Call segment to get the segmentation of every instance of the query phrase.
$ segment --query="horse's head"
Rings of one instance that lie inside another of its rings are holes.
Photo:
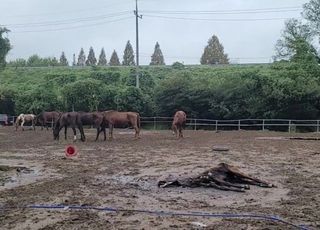
[[[59,140],[60,124],[60,120],[62,115],[61,113],[58,119],[57,119],[54,125],[53,130],[53,134],[54,140]]]

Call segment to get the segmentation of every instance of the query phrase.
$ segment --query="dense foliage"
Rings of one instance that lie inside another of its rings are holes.
[[[31,112],[37,113],[43,110],[80,111],[106,110],[110,109],[138,111],[144,116],[160,115],[165,116],[171,116],[178,109],[185,110],[189,117],[219,119],[266,118],[319,119],[320,111],[320,65],[312,63],[308,65],[292,62],[278,62],[271,65],[230,65],[226,67],[198,66],[183,66],[179,68],[166,66],[142,67],[140,74],[141,89],[135,88],[135,70],[130,67],[91,67],[81,68],[73,67],[37,68],[7,68],[0,74],[0,113],[14,114]]]

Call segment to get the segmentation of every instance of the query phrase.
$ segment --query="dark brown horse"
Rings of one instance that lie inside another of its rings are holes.
[[[206,187],[219,189],[239,192],[243,192],[247,189],[250,189],[249,185],[272,188],[270,187],[276,187],[275,185],[257,178],[248,175],[240,171],[237,167],[225,163],[221,163],[216,167],[212,168],[198,175],[193,177],[179,178],[175,178],[171,176],[165,179],[158,182],[158,187],[172,187],[176,186],[189,187]]]
[[[76,126],[79,130],[81,135],[81,141],[85,141],[85,137],[83,129],[83,127],[81,119],[81,114],[77,112],[69,112],[65,113],[62,113],[57,120],[54,127],[53,132],[54,140],[59,140],[59,135],[60,131],[64,126],[65,130],[65,139],[67,139],[67,128],[69,125],[72,129],[74,134],[74,142],[76,139]]]
[[[113,128],[119,126],[129,125],[133,127],[135,130],[135,138],[139,138],[140,130],[140,117],[139,113],[133,112],[121,112],[110,110],[112,111],[107,111],[103,112],[104,122],[108,125],[109,129],[109,139],[113,139]]]
[[[186,122],[186,113],[183,111],[177,111],[174,116],[173,120],[172,125],[173,134],[176,135],[177,138],[183,137],[183,135],[182,130]]]
[[[37,115],[36,119],[36,123],[39,123],[41,126],[41,130],[43,130],[43,127],[46,127],[48,131],[48,123],[50,123],[53,129],[53,125],[59,117],[61,113],[60,112],[52,111],[48,112],[44,111]]]
[[[90,113],[83,112],[79,112],[81,119],[82,125],[87,125],[92,126],[97,129],[97,133],[95,141],[97,141],[99,136],[99,133],[102,132],[104,133],[104,140],[106,140],[106,133],[105,129],[106,127],[106,123],[102,112],[88,112]]]

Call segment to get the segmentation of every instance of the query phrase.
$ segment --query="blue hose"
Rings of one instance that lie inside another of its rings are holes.
[[[127,212],[144,213],[153,215],[164,216],[189,216],[198,217],[221,218],[240,218],[257,219],[276,222],[282,223],[300,230],[310,230],[306,227],[301,225],[297,225],[284,220],[278,217],[274,216],[270,216],[254,214],[238,214],[224,213],[218,214],[202,212],[190,212],[186,213],[182,212],[162,211],[154,210],[132,209],[118,208],[102,207],[86,206],[72,205],[68,206],[64,205],[26,205],[28,206],[10,207],[0,206],[0,210],[18,209],[61,209],[84,210],[92,210],[112,212]]]

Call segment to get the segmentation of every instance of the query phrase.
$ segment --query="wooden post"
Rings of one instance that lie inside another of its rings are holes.
[[[317,133],[319,133],[319,120],[317,120]]]
[[[155,116],[153,120],[155,121],[153,121],[154,123],[154,130],[156,130],[156,118]]]
[[[196,124],[197,126],[196,119],[194,119],[194,124],[195,122],[194,129],[195,131],[197,129]]]
[[[241,129],[241,122],[242,121],[238,120],[238,131],[242,130]]]
[[[265,129],[265,120],[263,119],[262,127],[262,131],[266,130]]]
[[[215,129],[216,133],[218,130],[218,120],[216,120]]]
[[[289,120],[288,129],[289,134],[291,131],[291,120]]]

